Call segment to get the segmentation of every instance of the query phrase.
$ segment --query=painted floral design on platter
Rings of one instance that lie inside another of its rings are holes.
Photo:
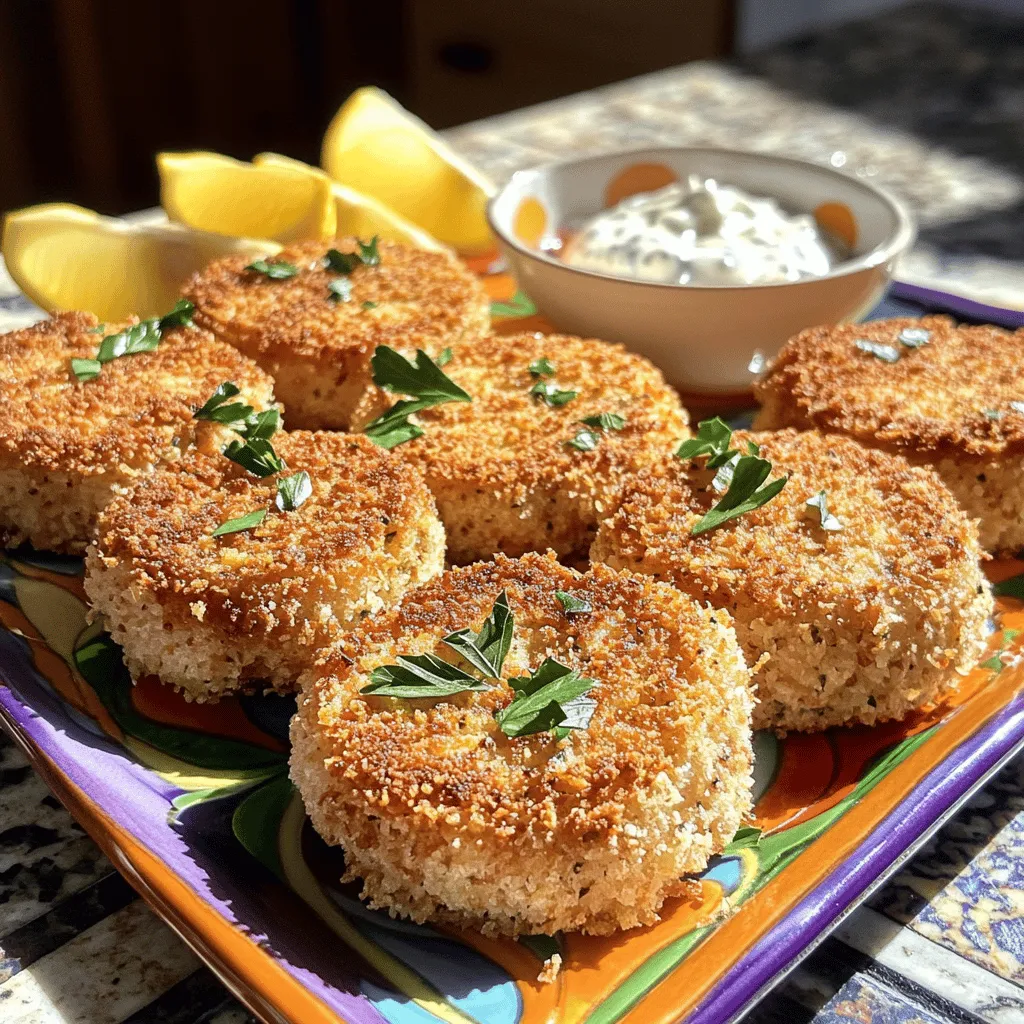
[[[0,563],[0,651],[6,657],[31,652],[33,677],[20,696],[31,703],[39,690],[60,698],[75,728],[105,739],[154,778],[166,801],[166,827],[216,855],[220,869],[254,877],[270,901],[294,915],[314,914],[366,965],[359,970],[358,990],[390,1024],[423,1024],[432,1020],[508,1024],[560,1021],[614,1024],[639,1007],[652,1020],[673,1019],[672,1009],[658,1004],[656,986],[668,973],[685,968],[686,957],[737,907],[776,877],[893,768],[931,736],[948,707],[917,716],[908,723],[778,739],[764,732],[756,736],[757,823],[764,836],[740,838],[695,881],[690,896],[670,902],[658,926],[605,939],[571,935],[500,941],[409,924],[367,909],[358,899],[356,887],[338,885],[342,859],[313,833],[286,773],[286,736],[293,700],[273,695],[244,697],[212,706],[190,705],[151,678],[133,686],[114,643],[98,624],[87,624],[77,561],[21,552]],[[995,634],[987,668],[979,668],[967,683],[967,693],[994,683],[1001,672],[993,666],[1017,660],[1012,622],[1024,626],[1024,612],[1007,612]],[[542,960],[557,950],[565,963],[556,983],[542,986],[535,981]]]

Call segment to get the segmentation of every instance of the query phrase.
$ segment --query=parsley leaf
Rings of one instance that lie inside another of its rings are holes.
[[[931,336],[931,332],[927,329],[923,328],[904,328],[898,336],[898,340],[905,346],[911,348],[918,348],[927,344]]]
[[[529,373],[535,377],[552,377],[555,373],[555,367],[547,357],[542,357],[529,364]]]
[[[329,299],[335,302],[347,302],[351,301],[352,283],[351,279],[347,277],[341,277],[331,280],[328,284]]]
[[[254,413],[253,406],[241,403],[228,403],[228,399],[237,396],[240,392],[239,386],[229,381],[223,383],[217,387],[211,396],[194,414],[194,419],[207,420],[229,425],[236,423],[244,424]]]
[[[378,307],[379,303],[371,301],[365,301],[361,303],[361,308],[364,310],[371,310]]]
[[[380,265],[380,257],[378,245],[380,237],[375,235],[368,244],[356,239],[358,252],[345,253],[333,247],[328,250],[324,257],[326,268],[334,272],[346,275],[350,274],[361,265],[370,266]]]
[[[422,428],[409,422],[408,416],[424,409],[451,402],[471,402],[471,397],[448,377],[435,362],[421,350],[417,351],[414,363],[406,359],[401,354],[387,346],[378,346],[371,360],[374,384],[390,392],[407,395],[411,398],[397,402],[392,408],[367,425],[363,432],[375,443],[388,449],[422,435]]]
[[[466,627],[448,635],[442,641],[487,677],[498,679],[511,645],[514,627],[514,618],[508,603],[507,592],[503,590],[495,602],[490,614],[477,635]]]
[[[174,327],[189,327],[193,326],[192,314],[194,313],[194,305],[191,301],[184,299],[179,299],[171,311],[159,319],[158,325],[161,332]]]
[[[96,326],[90,329],[85,333],[92,334],[104,334],[106,330],[106,323],[101,323]]]
[[[238,431],[248,440],[262,439],[267,440],[274,435],[279,428],[280,420],[280,415],[277,409],[270,409],[250,415],[246,420],[244,428]]]
[[[817,510],[821,528],[826,531],[835,532],[843,529],[842,523],[828,510],[826,490],[821,490],[817,495],[806,501],[806,508]]]
[[[303,504],[312,494],[311,479],[305,470],[278,479],[275,504],[282,511],[293,511]]]
[[[192,326],[193,302],[180,298],[170,312],[161,317],[144,320],[121,331],[103,338],[94,360],[72,360],[72,371],[79,380],[91,380],[98,376],[100,371],[95,364],[102,364],[124,356],[154,350],[159,346],[163,331],[176,327]],[[96,333],[96,328],[89,333]]]
[[[566,445],[583,452],[587,452],[595,450],[598,446],[599,438],[593,431],[586,429],[579,430],[574,438],[565,442]]]
[[[72,358],[70,364],[72,373],[79,381],[87,381],[92,380],[99,376],[101,371],[102,365],[98,360],[94,359]]]
[[[591,601],[586,597],[580,597],[564,591],[555,591],[555,596],[561,605],[564,611],[567,615],[574,614],[583,614],[593,612],[593,607]]]
[[[583,418],[580,422],[586,425],[599,429],[603,431],[612,430],[618,431],[623,429],[626,422],[625,418],[616,413],[604,412]]]
[[[857,339],[853,342],[856,348],[879,359],[884,362],[892,364],[898,362],[900,358],[900,350],[894,346],[865,339]]]
[[[291,278],[298,274],[298,267],[286,261],[274,261],[267,259],[259,259],[245,267],[245,269],[259,273],[271,279],[280,280]]]
[[[757,847],[760,843],[762,836],[762,830],[753,826],[741,826],[736,832],[733,838],[722,853],[726,854],[733,853],[743,849],[752,849]]]
[[[359,691],[364,694],[410,699],[419,698],[437,698],[454,695],[466,691],[483,691],[491,688],[489,684],[432,654],[397,657],[398,664],[380,666],[371,673],[370,683]]]
[[[686,460],[708,456],[707,469],[722,467],[740,453],[736,450],[730,448],[732,430],[720,417],[699,422],[697,436],[684,441],[676,451],[676,457]]]
[[[237,440],[230,442],[223,450],[224,455],[258,477],[264,478],[280,472],[285,468],[283,462],[277,455],[269,441],[260,437],[253,437],[244,442]]]
[[[559,738],[569,729],[586,729],[598,703],[585,695],[597,684],[594,679],[580,676],[577,670],[571,669],[550,658],[546,658],[530,676],[508,679],[508,685],[516,692],[512,703],[494,714],[499,726],[508,737],[529,735],[553,729]]]
[[[529,392],[549,406],[554,407],[563,406],[577,397],[579,392],[572,390],[562,390],[553,382],[548,381],[536,383]]]
[[[764,484],[772,469],[772,464],[767,460],[747,454],[736,461],[728,489],[721,499],[691,528],[690,533],[695,536],[716,528],[728,521],[764,505],[778,494],[789,480],[786,476]]]
[[[446,347],[438,356],[435,361],[436,365],[439,367],[444,367],[453,359],[453,351],[451,347]]]
[[[268,513],[265,509],[259,509],[237,518],[229,520],[219,526],[212,532],[211,536],[216,537],[250,529],[261,524]]]

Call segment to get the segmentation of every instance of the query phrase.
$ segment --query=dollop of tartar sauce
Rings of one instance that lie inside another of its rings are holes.
[[[563,259],[573,267],[645,281],[701,285],[741,285],[791,281],[824,275],[846,256],[839,243],[826,236],[809,214],[788,214],[772,199],[756,197],[712,180],[691,176],[686,183],[675,183],[656,191],[633,195],[589,220],[568,244]]]

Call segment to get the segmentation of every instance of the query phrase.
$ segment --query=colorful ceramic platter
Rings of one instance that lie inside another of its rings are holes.
[[[986,655],[953,700],[896,724],[792,736],[755,735],[757,834],[749,829],[692,884],[686,896],[669,901],[657,926],[604,938],[567,935],[498,941],[396,921],[359,903],[356,887],[339,885],[341,856],[317,838],[287,777],[287,724],[295,701],[277,696],[242,697],[211,706],[190,705],[151,678],[132,685],[116,647],[98,623],[88,623],[79,560],[21,550],[0,559],[0,715],[45,779],[130,881],[255,1014],[268,1021],[412,1024],[642,1024],[721,1024],[734,1019],[819,940],[1024,742],[1024,612],[1021,562],[990,562],[989,573],[1003,592]],[[545,329],[529,304],[502,275],[487,278],[498,318],[511,329]],[[564,968],[551,985],[536,981],[541,962],[557,950]]]

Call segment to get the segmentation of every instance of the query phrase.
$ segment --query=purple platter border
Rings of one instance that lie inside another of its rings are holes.
[[[897,280],[893,280],[890,284],[888,294],[936,310],[944,310],[976,320],[990,322],[1009,328],[1024,328],[1024,310],[1017,310],[985,304],[966,297]]]
[[[799,903],[720,980],[686,1020],[686,1024],[726,1024],[737,1019],[820,942],[862,898],[943,822],[948,815],[1024,744],[1024,693],[1012,700],[927,774],[840,866]]]

